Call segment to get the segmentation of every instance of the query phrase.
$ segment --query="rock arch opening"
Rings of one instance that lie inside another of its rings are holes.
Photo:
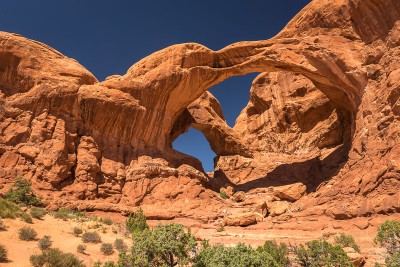
[[[205,172],[212,172],[214,169],[214,158],[216,155],[212,150],[208,142],[204,136],[200,131],[190,127],[188,131],[180,135],[173,143],[173,148],[176,150],[194,157],[201,161],[203,168]]]

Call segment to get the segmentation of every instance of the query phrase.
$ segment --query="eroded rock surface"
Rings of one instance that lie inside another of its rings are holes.
[[[306,187],[307,196],[290,198],[293,207],[300,207],[295,216],[327,215],[337,219],[343,219],[380,213],[400,211],[400,165],[398,159],[400,155],[400,40],[400,2],[396,0],[314,0],[307,6],[274,38],[263,41],[235,43],[217,52],[193,43],[171,46],[148,56],[132,66],[124,76],[113,75],[101,82],[77,62],[42,44],[14,34],[0,32],[0,186],[3,193],[18,175],[31,180],[34,188],[54,208],[63,206],[87,209],[114,210],[124,212],[140,204],[154,218],[192,217],[206,222],[223,216],[223,210],[237,207],[228,201],[221,200],[217,193],[220,187],[228,185],[247,194],[243,206],[270,200],[261,199],[275,187],[303,183]],[[243,75],[251,72],[262,72],[251,85],[249,105],[242,111],[234,128],[227,127],[219,102],[206,90],[232,76]],[[191,126],[203,132],[217,156],[213,178],[205,174],[199,161],[172,149],[172,141]]]

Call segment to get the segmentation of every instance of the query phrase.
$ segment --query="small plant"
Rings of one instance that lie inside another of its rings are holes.
[[[102,243],[100,249],[101,252],[105,255],[110,255],[114,253],[113,245],[110,243]]]
[[[101,238],[99,234],[96,232],[86,232],[82,234],[82,241],[85,243],[99,243],[101,242]]]
[[[108,225],[112,225],[113,223],[113,221],[109,218],[106,218],[99,220],[104,224]]]
[[[70,253],[65,253],[60,250],[55,248],[52,248],[41,252],[43,253],[39,255],[31,255],[30,260],[31,264],[35,267],[51,266],[58,267],[84,267],[84,266],[81,261],[72,254]]]
[[[70,211],[64,209],[60,209],[54,213],[53,216],[58,219],[62,219],[62,220],[66,221],[71,218],[71,216]]]
[[[12,187],[5,195],[6,199],[17,204],[22,204],[26,205],[31,206],[39,205],[41,201],[40,200],[35,194],[31,188],[31,183],[27,180],[23,179],[22,177],[18,177]]]
[[[45,236],[38,241],[38,245],[40,250],[45,250],[49,249],[52,245],[52,241],[50,240],[50,236],[45,235]]]
[[[106,261],[108,262],[104,262],[102,267],[116,267],[115,263],[112,261]]]
[[[7,262],[8,260],[8,252],[6,248],[4,248],[6,247],[0,244],[0,262]]]
[[[19,239],[25,241],[31,241],[36,239],[37,234],[35,230],[33,228],[29,227],[21,227],[23,228],[19,229]]]
[[[30,211],[31,218],[32,217],[36,219],[42,220],[43,218],[46,214],[47,213],[45,209],[37,207],[33,207]]]
[[[21,219],[26,222],[29,223],[33,223],[32,218],[30,215],[24,212],[20,214]]]
[[[130,215],[127,220],[126,223],[126,227],[129,232],[133,234],[139,233],[149,228],[146,221],[146,218],[141,208],[139,208],[138,211],[135,212],[131,214]]]
[[[345,233],[342,233],[338,236],[337,236],[334,238],[335,244],[343,248],[348,247],[349,247],[353,248],[356,252],[360,253],[360,249],[358,245],[356,243],[353,237],[354,236],[343,234]]]
[[[32,222],[32,218],[27,214],[23,211],[21,209],[19,206],[12,202],[3,198],[0,198],[0,218],[7,218],[14,219],[18,217],[22,218],[25,221],[30,223]]]
[[[220,191],[220,197],[223,199],[229,199],[229,197],[225,190],[226,189],[221,188]]]
[[[400,265],[400,253],[396,253],[386,258],[385,261],[387,267],[399,267]]]
[[[83,254],[85,254],[86,250],[87,246],[86,248],[86,245],[80,244],[77,246],[77,252]]]
[[[73,230],[73,234],[78,237],[79,236],[83,233],[83,230],[79,227],[74,227]]]
[[[126,253],[128,249],[127,245],[125,243],[122,239],[118,239],[118,237],[114,242],[114,246],[119,253]]]
[[[224,232],[225,230],[224,226],[222,224],[217,230],[217,232]]]

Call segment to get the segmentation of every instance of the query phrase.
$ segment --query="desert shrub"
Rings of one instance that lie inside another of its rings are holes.
[[[109,218],[102,218],[100,221],[104,224],[108,225],[112,225],[113,223],[113,221]]]
[[[114,242],[114,246],[119,253],[126,253],[128,248],[124,241],[122,239],[118,239],[118,237]]]
[[[108,262],[104,262],[102,266],[103,267],[116,267],[117,265],[112,261],[106,261]]]
[[[47,213],[45,209],[44,208],[34,207],[30,210],[30,213],[31,217],[42,220],[43,218],[46,214]]]
[[[74,235],[76,236],[80,236],[83,232],[83,230],[79,227],[74,227],[73,230],[72,229]]]
[[[386,266],[391,267],[400,266],[400,222],[395,220],[386,220],[382,225],[378,227],[377,231],[377,235],[374,241],[378,244],[386,249],[388,254],[385,260]]]
[[[14,219],[21,216],[26,213],[22,211],[20,207],[14,203],[3,198],[0,198],[0,218],[7,218]]]
[[[45,266],[52,267],[83,267],[86,265],[83,265],[81,261],[72,254],[70,253],[65,253],[60,250],[55,248],[51,248],[51,249],[43,251],[42,250],[42,254],[38,255],[31,255],[30,260],[31,264],[35,267],[41,267]]]
[[[146,218],[141,208],[139,208],[138,211],[134,212],[135,213],[130,214],[126,222],[126,227],[129,232],[133,234],[139,233],[149,228],[146,221]]]
[[[50,240],[50,236],[45,235],[45,236],[38,241],[38,245],[40,249],[41,250],[45,250],[49,249],[52,245],[52,241]]]
[[[77,252],[83,254],[85,254],[86,248],[87,248],[86,245],[80,244],[77,246]]]
[[[4,223],[0,217],[0,231],[5,231],[6,229],[6,227]]]
[[[225,189],[221,188],[220,191],[220,197],[223,199],[228,199],[229,197],[226,192]]]
[[[30,215],[24,212],[20,214],[21,219],[26,222],[29,223],[33,223],[32,218]]]
[[[102,243],[100,249],[101,252],[105,255],[110,255],[114,253],[113,245],[110,243]]]
[[[395,220],[387,220],[387,221],[382,224],[382,225],[378,227],[377,231],[377,235],[374,241],[383,247],[386,248],[387,252],[392,255],[400,252],[400,222]]]
[[[217,227],[217,232],[224,232],[225,230],[225,228],[222,224],[218,229]]]
[[[101,242],[101,238],[99,234],[96,232],[86,232],[82,234],[82,241],[85,243],[99,243]]]
[[[35,239],[37,235],[36,231],[33,228],[29,227],[23,227],[19,229],[19,239],[25,241],[30,241],[35,240]]]
[[[31,188],[31,183],[27,180],[23,179],[22,177],[18,177],[12,187],[5,195],[6,199],[17,204],[31,205],[35,206],[40,204],[40,199],[36,196],[34,192]]]
[[[269,240],[265,242],[263,246],[262,246],[256,249],[260,252],[265,252],[269,254],[279,265],[280,266],[290,266],[289,254],[289,250],[286,244],[284,243],[280,243],[279,246],[275,240]]]
[[[336,267],[353,266],[348,256],[340,246],[334,246],[326,241],[324,240],[315,240],[308,242],[304,245],[302,244],[293,248],[294,254],[296,255],[296,259],[300,266],[309,267],[318,267],[329,266]]]
[[[6,248],[4,248],[6,247],[0,244],[0,262],[6,262],[8,259],[8,252]]]
[[[393,254],[389,256],[385,259],[385,262],[387,267],[399,267],[400,265],[400,253],[396,253],[394,254]]]
[[[112,261],[107,261],[102,264],[102,262],[100,261],[98,261],[94,263],[93,267],[115,267],[120,266],[122,265],[117,265]]]
[[[189,229],[186,231],[183,225],[173,223],[169,223],[164,225],[159,225],[151,230],[147,229],[134,235],[133,236],[133,244],[131,254],[120,261],[123,266],[166,266],[182,266],[190,262],[192,256],[196,250],[197,244],[195,237],[191,233]]]
[[[360,253],[360,249],[358,245],[356,243],[353,237],[354,236],[343,234],[345,233],[342,233],[338,236],[337,236],[334,238],[335,244],[343,248],[348,247],[349,247],[353,248],[356,252]]]
[[[273,259],[271,255],[266,252],[262,250],[255,250],[249,246],[241,243],[238,244],[234,247],[225,247],[222,245],[217,245],[211,246],[207,241],[203,241],[201,250],[197,253],[194,260],[193,267],[234,267],[241,266],[264,267],[279,267],[281,266]]]
[[[65,221],[71,218],[72,216],[70,211],[68,210],[62,209],[60,209],[54,213],[53,214],[54,217],[58,219],[61,219]]]

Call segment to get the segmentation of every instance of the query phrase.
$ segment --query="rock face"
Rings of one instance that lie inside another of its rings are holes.
[[[400,211],[400,165],[398,159],[400,155],[400,40],[400,2],[396,0],[314,0],[306,7],[274,38],[263,41],[235,43],[217,52],[195,43],[175,45],[154,53],[135,64],[122,76],[114,75],[101,82],[75,61],[45,45],[14,34],[0,32],[0,187],[4,193],[18,174],[30,180],[49,205],[120,211],[140,205],[148,212],[163,218],[183,216],[210,221],[219,216],[228,204],[219,200],[215,191],[225,184],[250,194],[257,189],[303,183],[308,194],[294,204],[302,207],[298,215],[323,214],[342,219],[378,213],[387,213]],[[249,105],[242,111],[234,128],[227,127],[219,102],[206,90],[225,79],[251,72],[262,72],[251,85]],[[173,150],[171,142],[191,127],[201,130],[217,155],[214,177],[207,177],[198,160]]]

